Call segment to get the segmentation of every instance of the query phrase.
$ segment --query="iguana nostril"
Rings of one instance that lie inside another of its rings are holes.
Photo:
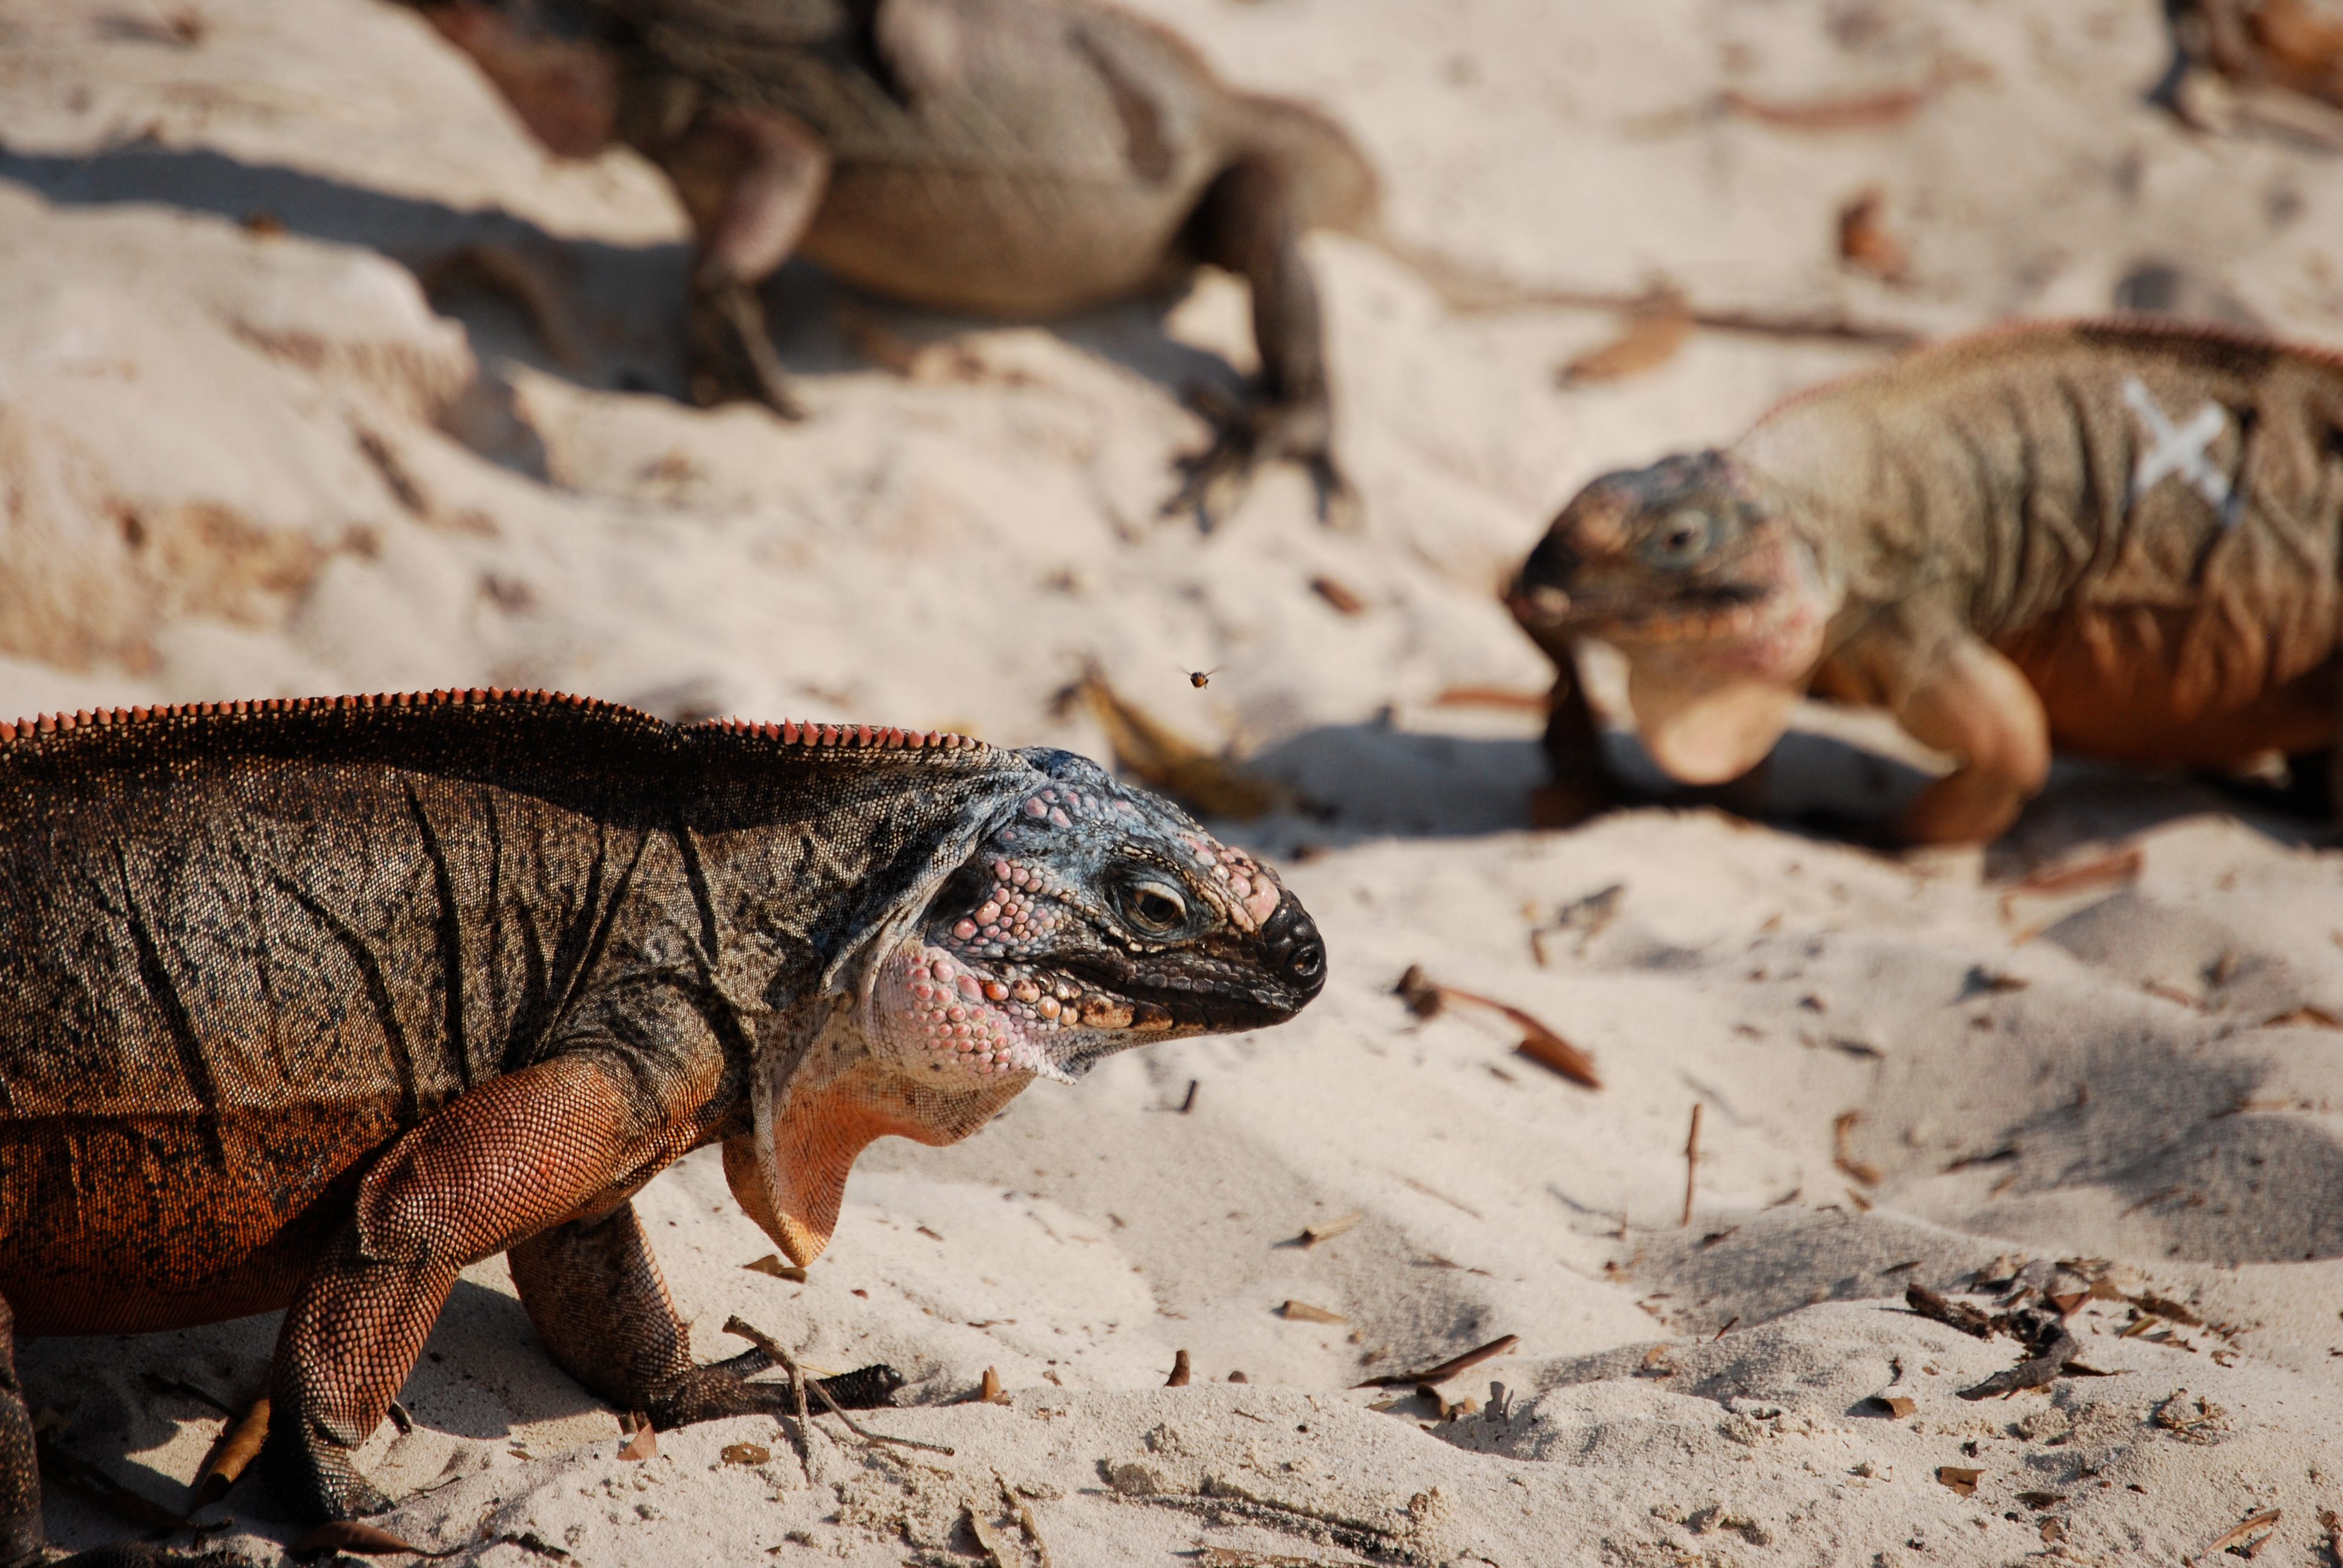
[[[1290,896],[1282,900],[1262,929],[1262,936],[1272,966],[1287,979],[1308,989],[1312,996],[1322,980],[1325,966],[1324,946],[1313,924]]]

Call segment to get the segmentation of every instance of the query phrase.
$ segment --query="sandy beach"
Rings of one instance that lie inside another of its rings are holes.
[[[1125,1053],[1071,1087],[1038,1084],[976,1138],[943,1150],[882,1141],[857,1167],[831,1249],[791,1280],[703,1150],[653,1181],[638,1202],[702,1358],[734,1354],[736,1313],[824,1372],[890,1362],[910,1383],[864,1426],[921,1449],[749,1418],[663,1433],[648,1459],[538,1345],[499,1258],[468,1270],[366,1464],[402,1503],[380,1525],[458,1563],[1532,1564],[2173,1563],[2334,1561],[2343,1479],[2343,864],[2332,828],[2232,789],[2073,763],[1996,845],[1892,856],[1697,807],[1632,809],[1560,832],[1530,826],[1545,663],[1496,596],[1555,508],[1594,474],[1729,437],[1784,395],[1882,360],[1865,343],[1701,330],[1641,374],[1561,385],[1559,368],[1621,333],[1614,315],[1545,306],[1462,310],[1432,256],[1526,296],[1673,285],[1701,307],[1937,335],[2008,317],[2104,313],[2158,267],[2191,308],[2343,345],[2343,183],[2310,136],[2192,132],[2145,100],[2170,50],[2152,0],[1654,0],[1634,6],[1535,0],[1144,0],[1240,84],[1315,101],[1350,126],[1383,176],[1390,244],[1313,238],[1359,528],[1322,528],[1299,475],[1272,471],[1212,534],[1158,514],[1173,457],[1206,438],[1183,390],[1236,391],[1254,365],[1242,285],[1208,274],[1185,296],[1046,324],[977,322],[869,301],[795,264],[768,294],[809,419],[682,400],[686,226],[659,176],[630,154],[558,163],[420,20],[377,1],[0,0],[0,716],[107,704],[484,685],[583,691],[661,714],[891,722],[1110,755],[1110,738],[1073,689],[1089,669],[1153,720],[1275,786],[1277,809],[1217,830],[1274,859],[1329,944],[1326,993],[1290,1027]],[[226,1418],[264,1388],[275,1317],[134,1339],[33,1341],[19,1356],[30,1401],[87,1465],[175,1511]],[[1808,708],[1778,759],[1775,807],[1884,812],[1934,764],[1875,717]],[[2065,1297],[2087,1376],[1965,1400],[2026,1352],[1908,1309],[1913,1285],[1978,1310]],[[1393,991],[1406,970],[1530,1012],[1594,1060],[1591,1090],[1516,1051],[1521,1030],[1469,1000],[1419,1017]],[[216,1541],[273,1563],[303,1531],[252,1484],[206,1512]],[[1892,282],[1841,259],[1840,212],[1867,190],[1908,264]],[[83,1548],[142,1529],[52,1476],[51,1537]],[[1510,1335],[1511,1346],[1419,1392],[1416,1373]]]

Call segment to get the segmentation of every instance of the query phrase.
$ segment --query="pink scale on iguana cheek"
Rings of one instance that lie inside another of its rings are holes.
[[[1006,983],[966,970],[945,950],[925,947],[905,950],[882,963],[872,994],[873,1051],[925,1081],[939,1084],[995,1079],[1005,1075],[1036,1073],[1059,1076],[1039,1038],[1055,1030],[1060,1010],[1031,980],[1020,980],[1014,993]],[[1029,991],[1041,1005],[1023,1005]]]

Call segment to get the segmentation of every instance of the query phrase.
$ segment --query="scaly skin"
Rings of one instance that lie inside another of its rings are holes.
[[[1601,638],[1627,654],[1637,727],[1658,762],[1687,783],[1729,780],[1763,759],[1804,691],[1888,708],[1915,737],[1956,757],[1956,771],[1926,789],[1893,829],[1906,841],[1978,841],[2000,833],[2043,783],[2053,743],[2118,761],[2228,767],[2271,749],[2302,753],[2336,739],[2339,544],[2343,544],[2343,359],[2276,343],[2173,326],[2107,322],[2030,326],[1960,338],[1793,399],[1732,447],[1598,477],[1564,509],[1525,564],[1510,598],[1516,616],[1564,673],[1548,742],[1560,782],[1594,784],[1599,754],[1571,660],[1578,638]]]
[[[1020,317],[1054,317],[1161,288],[1206,261],[1247,277],[1263,369],[1259,401],[1194,458],[1174,508],[1194,507],[1206,521],[1232,502],[1256,462],[1283,458],[1305,464],[1320,489],[1322,517],[1339,521],[1351,494],[1331,456],[1332,419],[1319,304],[1298,241],[1312,226],[1362,232],[1373,221],[1377,186],[1362,155],[1337,126],[1299,105],[1226,89],[1192,49],[1165,29],[1091,0],[410,0],[477,63],[554,152],[584,156],[613,138],[636,147],[669,176],[699,240],[690,320],[695,395],[705,402],[752,397],[791,417],[799,411],[768,339],[756,286],[798,250],[853,286],[925,307]]]
[[[888,1132],[937,1144],[968,1135],[1036,1076],[1067,1080],[1104,1053],[1146,1041],[1281,1021],[1322,984],[1323,948],[1270,870],[1080,758],[895,730],[723,723],[677,729],[634,711],[577,699],[477,691],[108,713],[0,727],[0,974],[15,1002],[0,1020],[0,1308],[24,1334],[151,1332],[288,1306],[276,1354],[267,1468],[302,1513],[346,1517],[386,1505],[350,1458],[382,1419],[461,1268],[507,1250],[522,1302],[557,1359],[594,1392],[664,1426],[781,1406],[781,1389],[746,1382],[762,1357],[697,1367],[628,1201],[662,1167],[715,1141],[743,1208],[800,1264],[825,1246],[855,1154]],[[24,1398],[0,1357],[0,1564],[25,1561],[41,1535]]]

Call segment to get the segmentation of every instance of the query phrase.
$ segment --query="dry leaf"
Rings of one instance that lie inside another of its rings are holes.
[[[1531,691],[1485,686],[1465,685],[1444,689],[1433,699],[1433,706],[1479,708],[1544,714],[1550,707],[1550,697],[1546,691]]]
[[[1908,1393],[1899,1392],[1890,1389],[1871,1396],[1870,1402],[1880,1409],[1892,1419],[1902,1419],[1912,1415],[1916,1408],[1916,1402]]]
[[[1011,1402],[1004,1390],[1001,1380],[996,1367],[987,1366],[981,1381],[979,1397],[982,1402],[1005,1404]]]
[[[2259,1027],[2311,1027],[2331,1030],[2343,1030],[2343,1020],[2318,1006],[2307,1004],[2265,1020]]]
[[[1934,80],[1926,85],[1859,95],[1797,100],[1775,100],[1756,97],[1733,88],[1720,95],[1719,103],[1728,112],[1782,129],[1809,132],[1828,132],[1884,129],[1897,126],[1911,119],[1936,95],[1940,84]]]
[[[1655,290],[1630,314],[1627,324],[1617,337],[1569,360],[1556,374],[1557,383],[1565,387],[1628,377],[1660,367],[1677,355],[1696,323],[1683,297],[1669,289]]]
[[[753,1442],[742,1442],[725,1446],[720,1452],[720,1456],[725,1464],[753,1465],[766,1463],[771,1457],[769,1449],[764,1445]]]
[[[271,1406],[269,1397],[263,1396],[241,1418],[226,1425],[204,1462],[193,1484],[189,1513],[210,1505],[225,1496],[260,1451],[267,1434]]]
[[[743,1265],[745,1270],[762,1273],[796,1283],[805,1283],[808,1277],[805,1268],[787,1263],[776,1253],[769,1253]]]
[[[634,1462],[646,1461],[658,1453],[657,1436],[646,1415],[641,1412],[634,1412],[621,1422],[621,1430],[628,1437],[616,1456],[621,1460]]]
[[[1345,1233],[1355,1227],[1364,1218],[1363,1211],[1354,1211],[1333,1219],[1312,1224],[1302,1231],[1297,1240],[1305,1250]]]
[[[2030,1509],[2038,1511],[2049,1508],[2067,1501],[2066,1495],[2045,1491],[2027,1491],[2017,1493],[2017,1501]]]
[[[2144,850],[2137,845],[2120,850],[2036,869],[2005,890],[2001,900],[2004,918],[2007,918],[2013,900],[2022,896],[2051,896],[2107,886],[2127,884],[2137,879],[2144,867]]]
[[[1105,734],[1117,768],[1202,814],[1248,821],[1279,806],[1288,793],[1231,759],[1204,750],[1168,729],[1116,694],[1095,668],[1086,673],[1075,689]]]
[[[1430,981],[1419,966],[1410,965],[1393,989],[1414,1015],[1427,1019],[1436,1016],[1447,1001],[1470,1003],[1500,1013],[1524,1032],[1516,1051],[1590,1090],[1603,1087],[1592,1058],[1527,1011],[1488,997]]]
[[[464,1548],[460,1545],[434,1553],[418,1547],[386,1529],[360,1521],[333,1521],[317,1526],[296,1542],[291,1550],[294,1556],[310,1556],[331,1551],[344,1552],[360,1555],[386,1555],[407,1554],[432,1557],[448,1556]]]
[[[1834,1165],[1843,1172],[1856,1181],[1870,1186],[1877,1186],[1882,1179],[1881,1173],[1874,1167],[1853,1157],[1848,1149],[1848,1134],[1861,1118],[1860,1111],[1848,1111],[1834,1120],[1833,1129]]]
[[[2282,1517],[2282,1511],[2276,1507],[2255,1513],[2210,1543],[2187,1562],[2192,1564],[2244,1542],[2249,1537],[2275,1527]]]
[[[1842,207],[1838,215],[1838,241],[1841,258],[1848,266],[1889,283],[1902,282],[1909,274],[1909,256],[1906,247],[1888,227],[1885,220],[1885,193],[1876,186],[1861,192]]]
[[[1960,1496],[1966,1497],[1974,1493],[1983,1473],[1981,1469],[1952,1466],[1941,1466],[1936,1471],[1936,1480]]]
[[[1310,588],[1332,608],[1343,616],[1355,616],[1365,611],[1366,604],[1355,592],[1335,578],[1322,574],[1311,578]]]
[[[1350,1321],[1342,1315],[1311,1304],[1289,1299],[1281,1307],[1282,1315],[1288,1320],[1331,1324],[1345,1324]]]
[[[1168,1375],[1164,1387],[1188,1387],[1192,1379],[1192,1365],[1190,1353],[1185,1348],[1175,1350],[1174,1365]]]

